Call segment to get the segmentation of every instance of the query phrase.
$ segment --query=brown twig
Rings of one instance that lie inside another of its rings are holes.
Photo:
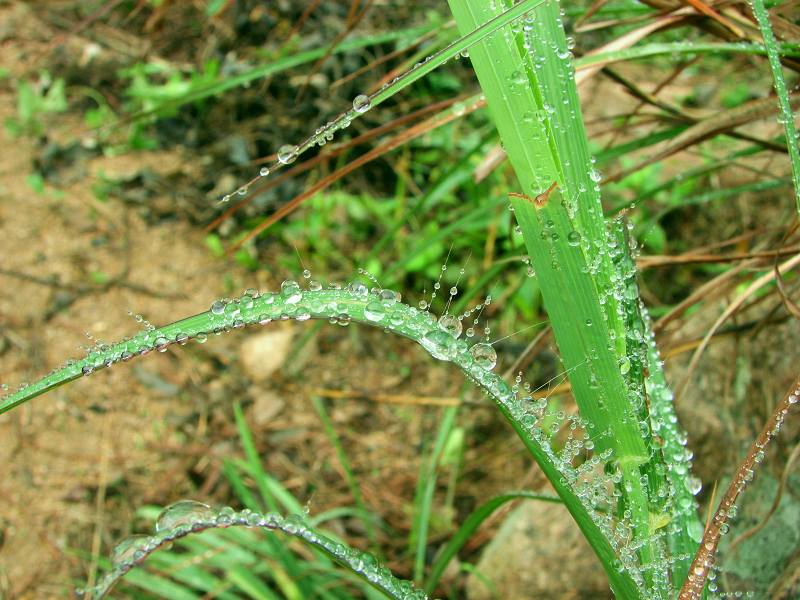
[[[234,252],[244,244],[296,209],[303,202],[363,165],[430,131],[472,112],[485,105],[485,100],[479,100],[458,114],[451,112],[437,115],[415,125],[365,154],[358,157],[334,173],[327,176],[282,206],[278,210],[255,227],[242,239],[229,249],[229,253]]]
[[[436,36],[439,30],[434,30],[423,35],[409,45],[395,50],[384,55],[372,61],[360,68],[333,82],[329,87],[332,90],[356,78],[365,73],[375,70],[377,66],[383,64],[416,48],[428,40]]]
[[[779,270],[778,258],[776,255],[773,267],[778,291],[784,305],[788,312],[800,320],[800,308],[790,297],[788,293],[782,276]],[[791,228],[787,231],[783,239],[784,242],[797,231],[800,224],[796,219],[795,222]]]
[[[365,0],[363,7],[358,10],[360,2],[359,0],[352,0],[346,21],[345,28],[336,37],[327,49],[325,54],[316,61],[306,79],[305,83],[300,89],[295,100],[298,102],[302,99],[313,77],[321,68],[324,63],[328,60],[335,50],[341,43],[358,25],[367,13],[372,5],[372,0]]]
[[[637,260],[637,266],[641,269],[683,264],[706,263],[722,263],[753,259],[775,259],[777,268],[777,259],[783,256],[797,254],[800,250],[800,245],[786,248],[780,248],[776,250],[747,252],[742,252],[723,254],[688,253],[679,255],[642,255]]]
[[[694,8],[699,12],[716,21],[726,28],[738,38],[745,38],[745,32],[731,21],[700,0],[683,0]]]
[[[720,326],[744,304],[747,300],[775,278],[776,274],[787,272],[800,264],[800,253],[780,265],[775,271],[771,271],[756,279],[743,292],[739,294],[714,323],[704,337],[702,342],[693,355],[687,368],[683,382],[676,392],[676,398],[683,396],[689,385],[693,373],[709,341]]]
[[[797,444],[785,464],[773,502],[763,519],[758,523],[737,537],[730,545],[725,552],[730,556],[740,544],[760,531],[769,521],[776,511],[783,496],[791,470],[794,464],[800,456],[800,444]]]
[[[286,180],[298,174],[308,170],[320,163],[336,157],[349,149],[361,144],[403,125],[416,120],[424,115],[444,109],[463,98],[453,98],[429,105],[385,123],[349,140],[344,141],[336,145],[329,151],[322,153],[287,170],[279,176],[270,179],[262,185],[256,186],[247,197],[232,206],[208,225],[206,226],[205,231],[212,231],[243,207],[252,202],[257,195],[276,186]],[[275,159],[274,155],[254,160],[255,165],[270,162]]]
[[[322,0],[312,0],[306,7],[287,35],[284,41],[279,48],[279,50],[283,50],[300,31],[307,20],[316,10],[320,4]]]
[[[679,600],[701,600],[706,581],[711,571],[721,537],[727,531],[730,512],[735,507],[737,499],[752,479],[758,463],[763,461],[765,449],[779,431],[791,408],[796,409],[800,400],[800,376],[795,381],[773,412],[761,432],[751,446],[747,455],[737,470],[701,540],[700,546],[690,568],[689,574],[680,591]]]

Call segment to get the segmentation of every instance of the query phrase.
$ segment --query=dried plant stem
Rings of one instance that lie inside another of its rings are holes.
[[[751,446],[746,457],[738,468],[713,517],[706,529],[698,551],[691,565],[689,574],[681,589],[679,600],[701,600],[707,578],[711,571],[720,540],[727,529],[727,524],[731,510],[735,505],[738,498],[752,479],[758,462],[762,462],[766,447],[779,431],[787,414],[792,407],[797,407],[800,399],[800,377],[798,377],[782,400],[776,407],[763,429]]]

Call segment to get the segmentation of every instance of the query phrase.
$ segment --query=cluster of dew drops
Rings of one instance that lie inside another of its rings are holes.
[[[484,309],[491,304],[492,299],[489,295],[481,302],[459,315],[455,315],[449,312],[449,308],[458,292],[458,284],[466,271],[462,266],[456,283],[450,288],[444,312],[438,319],[438,330],[434,330],[425,334],[421,340],[421,344],[436,358],[448,360],[450,357],[450,350],[453,346],[453,341],[458,339],[464,332],[467,339],[476,338],[476,331]],[[497,361],[497,355],[490,341],[491,329],[487,324],[482,331],[486,341],[480,341],[471,346],[469,350],[470,354],[477,365],[487,370],[493,369]],[[422,311],[428,311],[441,289],[443,276],[447,270],[447,264],[443,264],[438,279],[434,284],[429,301],[426,296],[417,304]],[[475,314],[471,324],[464,331],[464,322]]]

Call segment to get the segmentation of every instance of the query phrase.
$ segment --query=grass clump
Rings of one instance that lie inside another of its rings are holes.
[[[358,167],[486,106],[493,122],[475,134],[463,159],[443,172],[439,181],[394,219],[375,207],[387,228],[367,259],[394,243],[403,228],[473,177],[473,162],[498,141],[513,170],[518,185],[501,193],[509,198],[536,290],[514,300],[524,307],[541,299],[579,414],[569,416],[521,384],[521,375],[512,386],[496,372],[498,357],[493,343],[463,329],[472,313],[487,308],[490,298],[468,310],[468,293],[456,300],[461,274],[447,295],[441,290],[444,267],[431,294],[448,298],[441,314],[432,313],[427,298],[415,307],[403,302],[397,290],[408,273],[434,263],[449,237],[483,230],[506,200],[473,198],[444,229],[431,228],[421,240],[378,277],[361,272],[371,285],[356,280],[345,285],[285,280],[275,292],[248,291],[234,299],[217,300],[205,312],[141,332],[116,344],[95,344],[86,357],[68,363],[0,399],[0,414],[66,383],[139,356],[195,341],[204,343],[210,335],[285,320],[317,320],[345,326],[358,322],[416,341],[435,360],[451,364],[492,401],[551,484],[555,496],[524,491],[498,495],[475,509],[433,560],[428,555],[437,472],[456,434],[457,409],[447,408],[417,485],[408,548],[411,578],[405,582],[381,566],[375,554],[354,550],[308,521],[296,499],[261,468],[258,451],[238,405],[234,412],[246,460],[226,465],[226,474],[246,510],[214,509],[202,503],[173,504],[157,520],[155,535],[127,539],[116,550],[109,575],[87,591],[91,597],[103,597],[120,578],[163,546],[180,539],[190,553],[202,554],[206,539],[225,556],[211,567],[226,573],[224,582],[202,569],[177,569],[172,581],[133,574],[132,584],[161,595],[195,597],[183,588],[211,594],[227,584],[252,597],[347,597],[329,574],[335,561],[346,569],[343,577],[367,597],[377,592],[393,598],[421,598],[436,591],[446,567],[478,527],[500,506],[518,498],[562,503],[599,559],[617,598],[651,600],[702,597],[726,515],[706,531],[697,514],[700,483],[692,474],[686,435],[678,423],[648,311],[642,301],[636,266],[639,246],[624,213],[608,218],[601,202],[601,175],[592,156],[578,96],[576,68],[607,68],[615,62],[668,53],[735,51],[769,57],[789,146],[794,140],[790,98],[780,70],[780,58],[797,50],[773,39],[764,6],[755,6],[764,46],[710,43],[703,45],[656,41],[633,50],[619,49],[648,33],[626,34],[616,46],[575,61],[557,2],[486,3],[479,0],[449,0],[461,38],[371,92],[355,95],[349,108],[297,144],[283,144],[249,182],[221,196],[224,202],[243,196],[219,218],[233,215],[257,186],[312,167],[297,160],[451,59],[468,54],[483,93],[440,105],[433,114],[295,196],[271,216],[241,233],[231,246],[245,252],[265,229]],[[718,130],[750,144],[740,155],[774,149],[780,142],[736,130],[763,106],[731,107],[726,128],[654,98],[616,75],[644,103],[660,107],[680,123],[605,150],[608,160],[667,141],[646,163],[654,163]],[[236,77],[221,79],[214,72],[187,85],[173,81],[177,94],[132,114],[130,120],[170,114],[183,104],[204,100],[250,81],[328,56],[338,48],[298,54]],[[345,474],[357,514],[376,553],[380,534],[368,512],[357,481],[322,402],[313,403]],[[310,545],[313,569],[307,570],[292,548],[271,535],[263,544],[243,535],[195,538],[189,534],[241,526],[278,530]],[[751,474],[759,452],[774,435],[798,397],[794,387],[744,463]],[[723,508],[728,512],[748,480],[741,470]],[[253,569],[233,565],[231,559],[242,550],[253,550],[243,561]],[[219,256],[226,252],[218,236],[207,240]],[[789,153],[796,182],[799,162],[795,147]],[[695,170],[698,177],[722,167],[711,163]],[[640,196],[661,191],[640,181]],[[337,46],[342,51],[362,46],[356,41]],[[709,200],[690,196],[680,207]],[[730,28],[728,18],[705,15]],[[316,579],[307,574],[316,568],[324,572]]]

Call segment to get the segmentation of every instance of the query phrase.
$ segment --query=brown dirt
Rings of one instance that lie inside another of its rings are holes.
[[[296,362],[268,382],[248,381],[237,359],[248,332],[214,338],[204,345],[147,357],[65,386],[0,418],[0,597],[9,599],[68,597],[75,586],[94,576],[95,562],[77,555],[80,552],[106,556],[115,543],[136,527],[134,510],[145,503],[163,505],[186,496],[211,503],[231,503],[232,495],[221,475],[222,460],[241,453],[232,417],[232,401],[243,402],[267,469],[303,502],[310,500],[312,512],[352,503],[340,467],[305,394],[296,387],[311,382],[316,387],[357,390],[357,399],[335,400],[330,408],[334,421],[359,475],[366,503],[398,530],[407,532],[421,441],[436,429],[439,409],[382,405],[369,400],[372,392],[457,396],[461,385],[451,370],[431,366],[409,343],[385,338],[381,333],[327,328],[304,347]],[[43,195],[34,194],[26,179],[41,148],[28,138],[3,137],[7,149],[0,155],[0,374],[9,385],[31,380],[70,357],[81,356],[79,346],[91,345],[84,335],[87,330],[98,340],[115,341],[139,328],[126,311],[139,313],[156,325],[204,310],[216,298],[248,287],[274,289],[281,277],[244,271],[230,260],[214,259],[205,247],[203,232],[177,220],[147,223],[136,207],[111,199],[100,202],[91,191],[98,177],[127,180],[146,169],[165,177],[192,174],[181,153],[133,153],[88,159],[67,177],[60,193],[49,186]],[[458,498],[469,507],[506,487],[508,481],[531,481],[521,445],[502,441],[507,432],[493,412],[475,404],[466,409],[474,429],[506,432],[473,442],[464,462],[464,478],[482,482],[474,497],[466,490]],[[43,48],[47,38],[27,20],[27,12],[21,22],[38,31],[23,41],[8,38],[0,48],[0,62],[23,72],[28,58]],[[81,124],[73,116],[61,117],[47,130],[51,139],[69,140]],[[15,114],[15,92],[8,85],[0,86],[0,122]],[[267,422],[252,412],[271,395],[285,407]],[[19,17],[19,5],[0,8],[0,21]],[[398,362],[409,367],[402,375],[381,353],[393,352]],[[104,273],[116,282],[106,286],[93,284],[92,274]],[[402,551],[404,539],[383,540],[391,557],[393,546]],[[170,204],[168,195],[155,201]]]

